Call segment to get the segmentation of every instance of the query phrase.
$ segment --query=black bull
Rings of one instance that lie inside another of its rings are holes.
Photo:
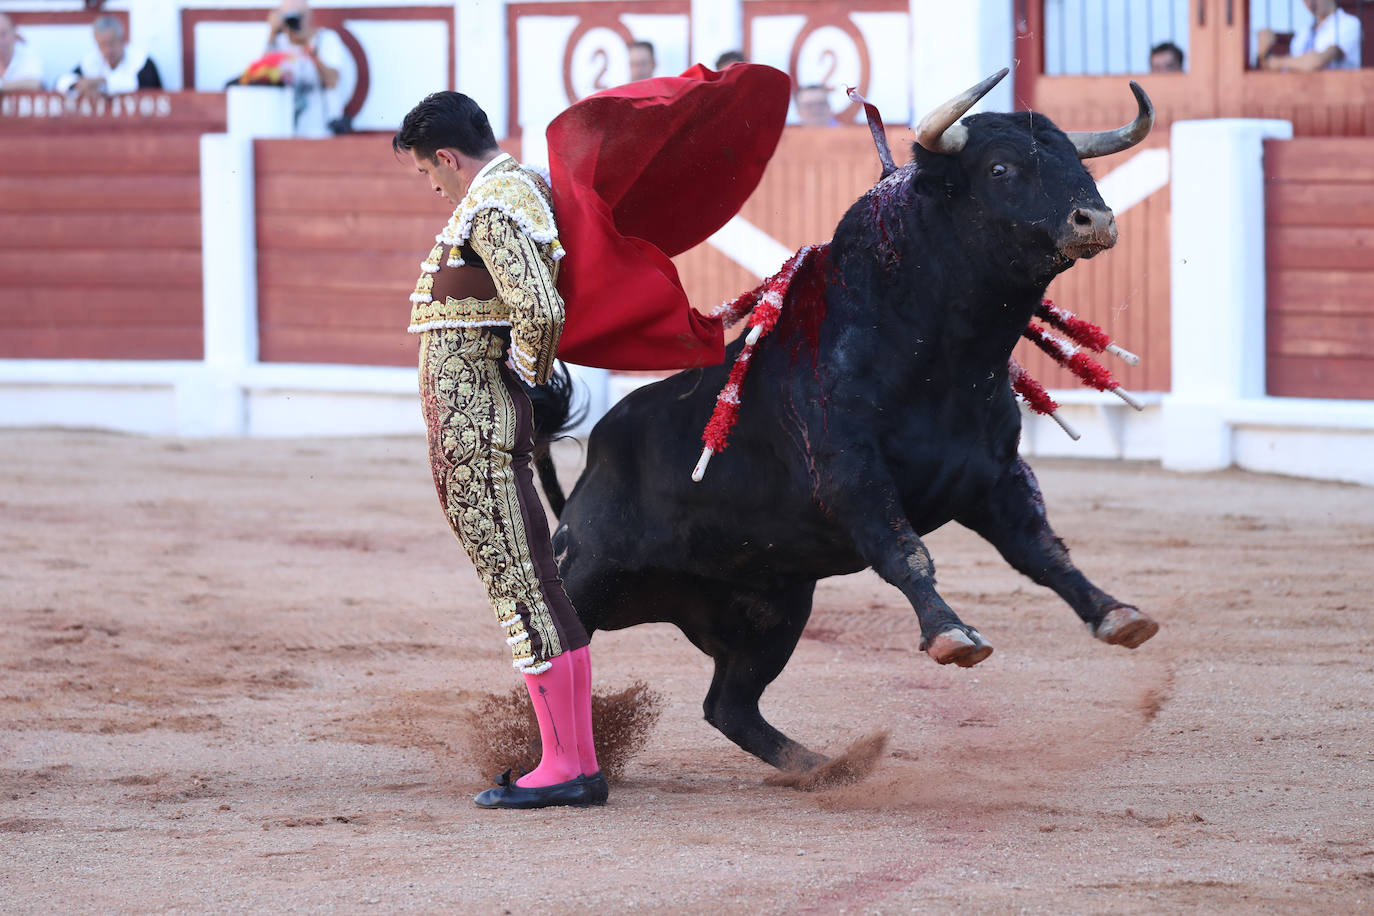
[[[823,258],[793,284],[776,330],[759,345],[740,397],[742,407],[729,449],[714,458],[702,483],[689,478],[701,435],[741,343],[735,342],[724,365],[686,371],[631,393],[596,424],[589,439],[586,468],[562,509],[553,542],[570,598],[590,633],[648,622],[671,622],[716,663],[704,718],[744,749],[780,769],[808,769],[825,760],[769,725],[759,712],[759,697],[789,661],[810,614],[816,580],[872,568],[907,597],[919,620],[923,649],[938,662],[972,666],[992,652],[988,643],[941,599],[922,535],[955,520],[988,540],[1014,568],[1063,597],[1099,640],[1135,648],[1158,630],[1153,620],[1102,591],[1079,572],[1047,520],[1036,478],[1017,452],[1021,419],[1007,371],[1011,351],[1054,275],[1115,243],[1115,221],[1079,159],[1124,149],[1143,138],[1153,120],[1148,100],[1134,83],[1140,114],[1132,124],[1113,132],[1067,135],[1038,113],[982,114],[958,120],[995,81],[995,76],[928,117],[919,128],[912,162],[888,174],[843,217]],[[557,512],[562,501],[554,478],[551,499]]]

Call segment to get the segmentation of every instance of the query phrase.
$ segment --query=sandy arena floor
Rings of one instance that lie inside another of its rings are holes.
[[[592,645],[600,687],[648,681],[664,698],[662,719],[603,809],[500,813],[475,809],[469,797],[490,779],[466,761],[463,713],[484,696],[519,684],[469,565],[442,522],[419,440],[179,441],[81,432],[0,431],[0,909],[8,913],[207,911],[853,913],[963,912],[1369,912],[1374,906],[1374,490],[1233,472],[1185,477],[1135,463],[1037,461],[1052,520],[1090,577],[1163,622],[1161,634],[1134,653],[1094,642],[1061,601],[1013,573],[988,546],[960,528],[929,537],[945,598],[997,648],[974,670],[940,667],[914,651],[917,623],[898,593],[870,573],[823,582],[806,638],[763,702],[774,724],[816,749],[835,752],[871,732],[890,731],[888,753],[864,783],[812,793],[763,785],[770,771],[701,721],[709,661],[666,625],[599,634]],[[566,446],[559,453],[568,487],[580,455]]]

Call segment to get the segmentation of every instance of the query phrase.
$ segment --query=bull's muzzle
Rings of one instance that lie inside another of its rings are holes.
[[[1110,209],[1102,209],[1079,207],[1070,212],[1059,246],[1061,253],[1071,259],[1091,258],[1098,253],[1115,245],[1118,235],[1113,213]]]

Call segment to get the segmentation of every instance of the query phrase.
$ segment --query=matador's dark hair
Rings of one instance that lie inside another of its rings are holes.
[[[434,160],[437,150],[447,148],[455,149],[469,157],[476,157],[497,148],[497,142],[486,114],[474,100],[463,94],[451,91],[440,91],[428,95],[406,115],[392,141],[393,151],[406,152],[413,150],[424,159]]]

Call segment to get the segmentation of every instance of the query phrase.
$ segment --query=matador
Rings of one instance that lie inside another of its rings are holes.
[[[458,205],[422,265],[412,301],[410,332],[419,335],[419,384],[433,477],[446,520],[476,567],[518,669],[525,677],[540,728],[544,754],[536,770],[477,795],[478,806],[520,808],[605,803],[609,791],[596,761],[592,737],[588,637],[564,592],[553,555],[546,518],[532,480],[533,410],[517,375],[533,386],[549,381],[564,321],[564,306],[555,285],[561,254],[548,184],[499,149],[486,116],[473,100],[454,91],[429,96],[406,116],[392,146],[409,154],[437,192]]]
[[[771,68],[737,64],[721,75],[698,67],[679,77],[652,79],[588,98],[569,109],[550,128],[550,161],[556,186],[499,149],[486,114],[471,98],[456,92],[434,92],[408,113],[392,142],[395,151],[408,154],[434,190],[457,206],[423,263],[412,297],[410,332],[419,335],[419,381],[431,469],[446,520],[473,562],[533,703],[542,742],[542,760],[533,771],[478,794],[476,804],[494,809],[600,805],[609,797],[593,745],[589,638],[564,591],[532,474],[533,410],[521,380],[532,386],[548,382],[557,356],[610,368],[675,368],[710,364],[724,358],[721,325],[691,310],[669,257],[701,241],[734,215],[757,183],[781,133],[787,105],[788,77]],[[577,241],[566,272],[562,260],[569,237]]]

